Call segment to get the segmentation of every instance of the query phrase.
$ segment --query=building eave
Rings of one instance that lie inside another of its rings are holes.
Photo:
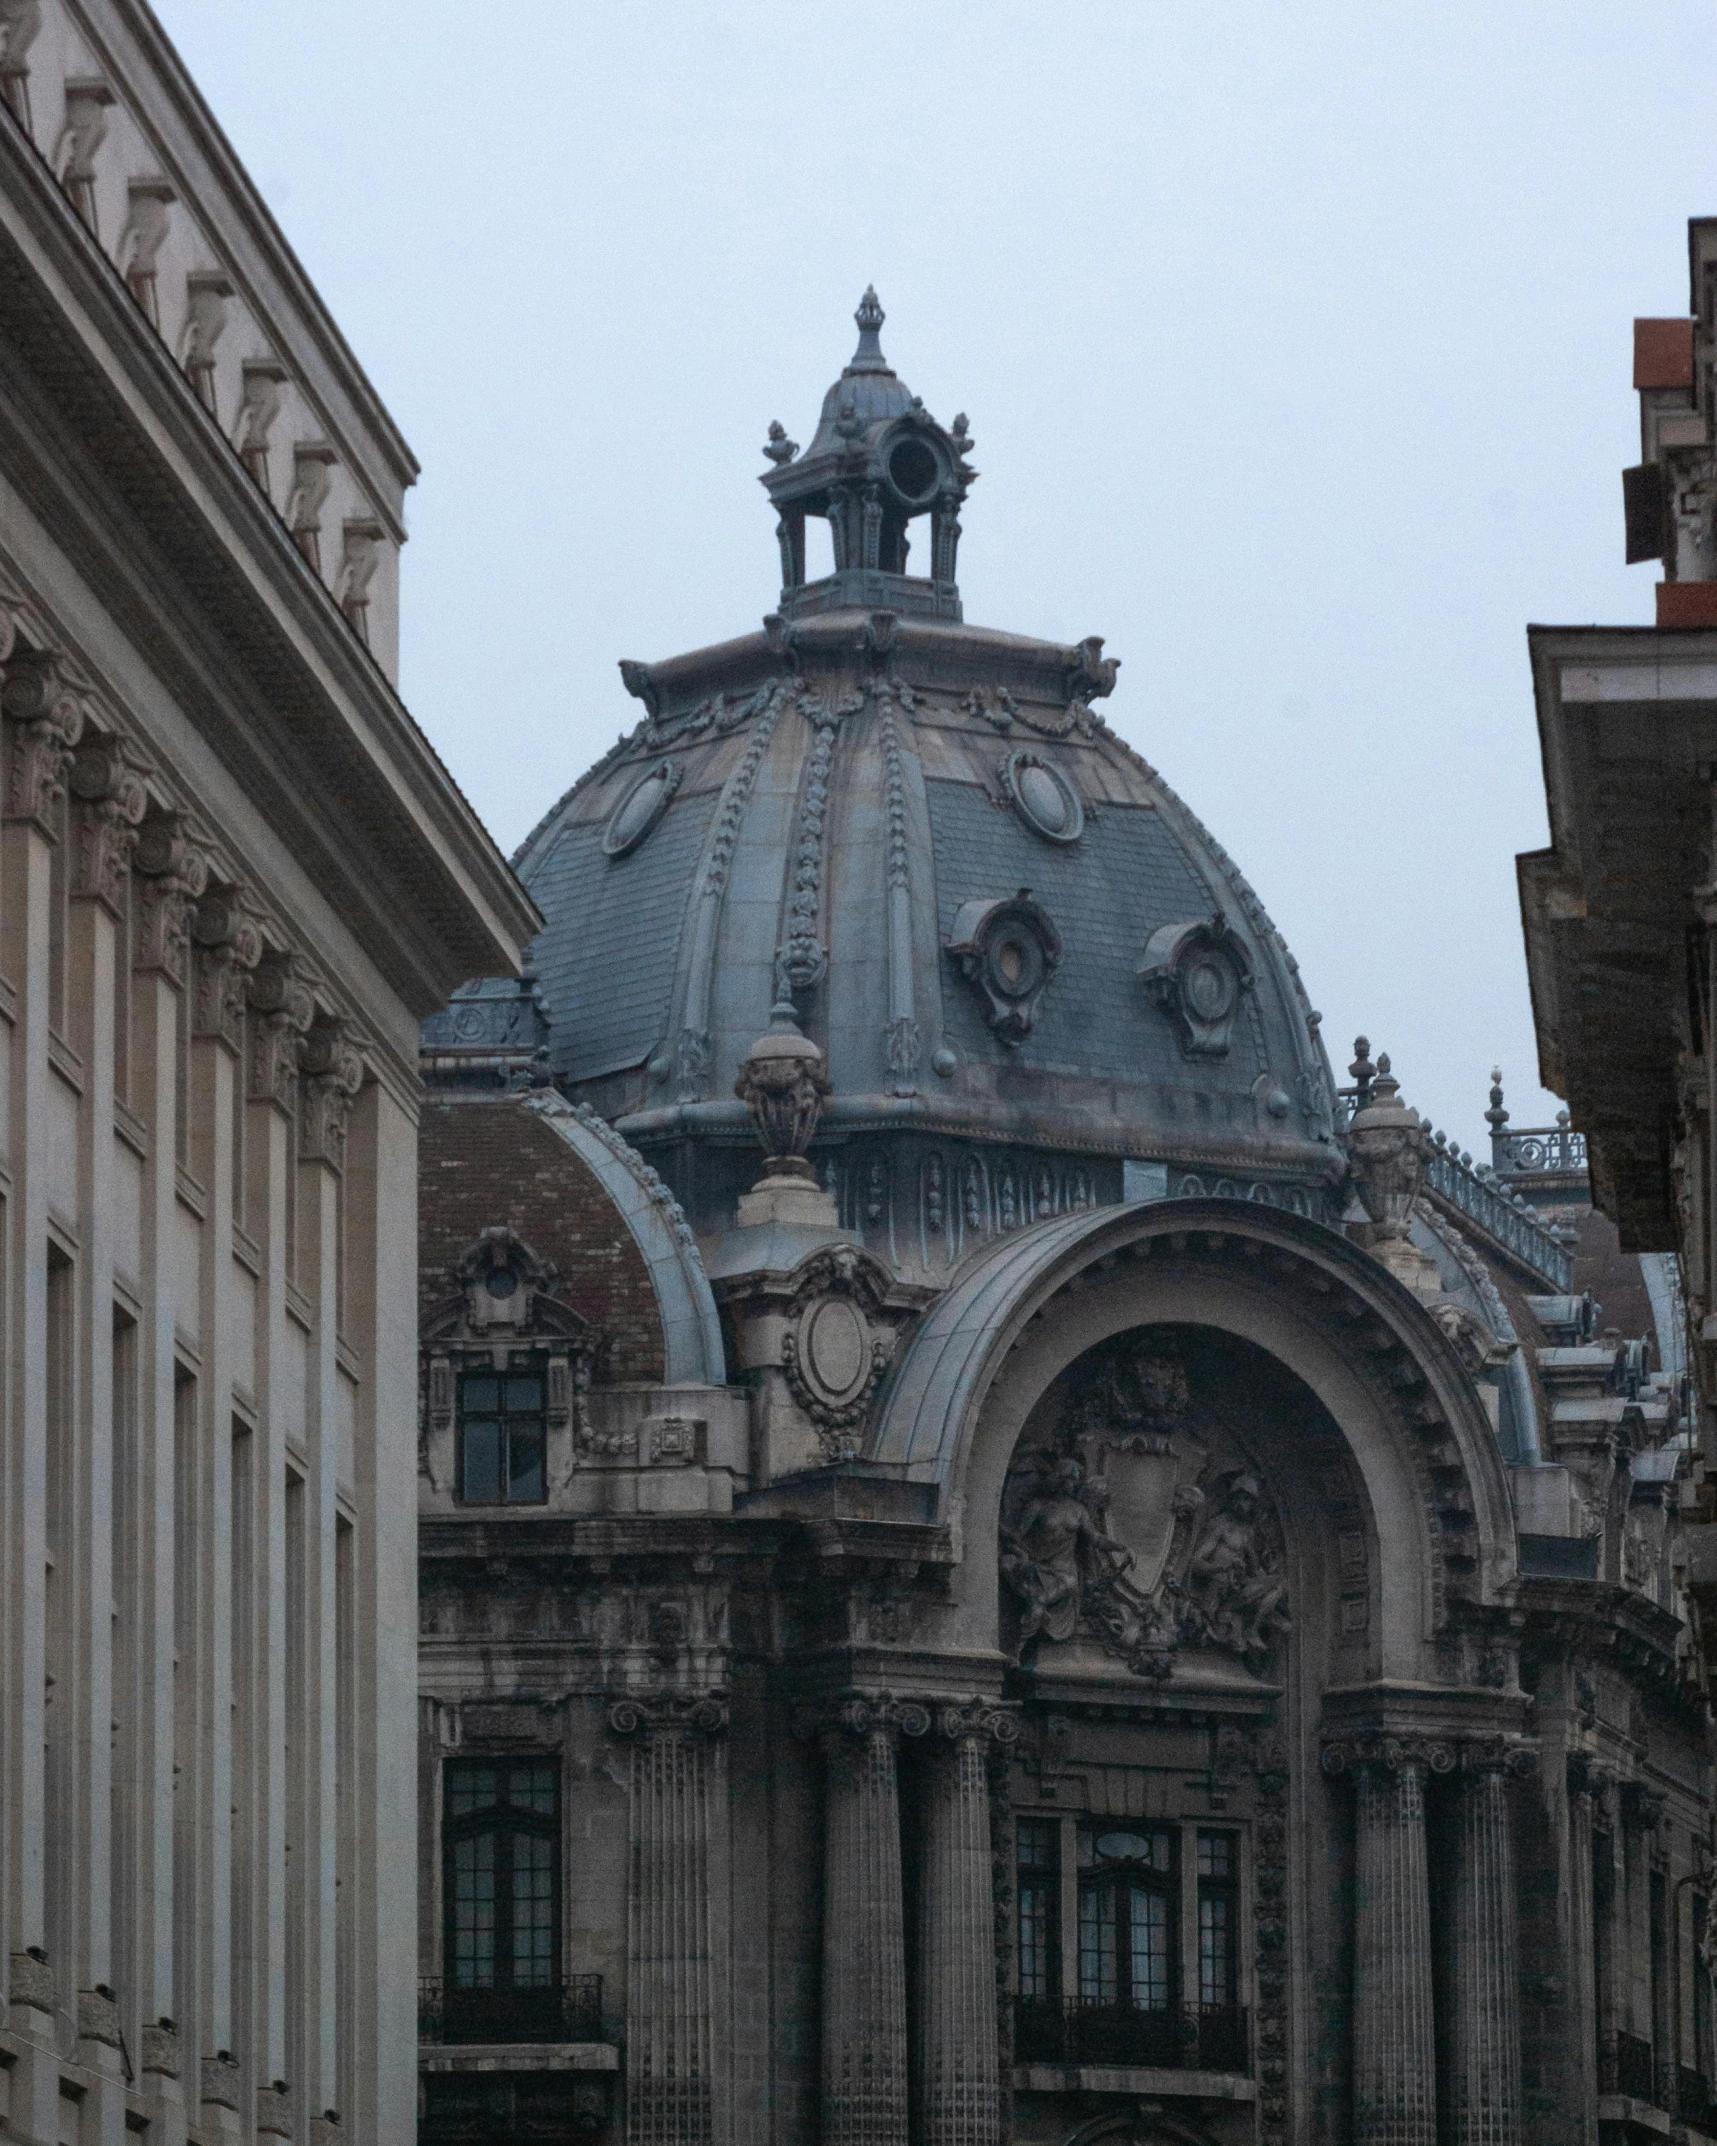
[[[431,1012],[466,976],[516,972],[521,948],[541,925],[536,909],[413,720],[35,155],[13,128],[0,129],[0,278],[6,287],[4,360],[12,378],[1,415],[7,475],[85,573],[95,573],[124,631],[189,718],[314,875],[414,1014]]]

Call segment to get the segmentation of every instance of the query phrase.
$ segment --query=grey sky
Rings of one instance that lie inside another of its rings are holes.
[[[1065,638],[1100,632],[1124,664],[1108,713],[1239,859],[1300,959],[1340,1070],[1356,1027],[1391,1052],[1409,1098],[1477,1150],[1488,1065],[1500,1056],[1518,1124],[1540,1112],[1512,859],[1545,838],[1524,623],[1649,622],[1655,568],[1623,569],[1619,469],[1639,454],[1629,350],[1633,315],[1686,312],[1686,217],[1716,208],[1717,25],[1707,0],[1440,0],[1432,4],[952,4],[855,11],[821,4],[599,5],[582,0],[299,0],[291,7],[155,0],[165,24],[424,464],[405,561],[403,688],[411,707],[507,849],[637,713],[614,668],[752,629],[777,591],[773,523],[755,481],[771,417],[802,441],[854,339],[853,304],[875,280],[889,359],[942,420],[969,411],[982,475],[966,510],[960,577],[970,620]]]

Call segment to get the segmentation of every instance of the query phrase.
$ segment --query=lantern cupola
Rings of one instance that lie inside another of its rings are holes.
[[[763,451],[774,467],[760,479],[777,510],[782,566],[781,614],[792,617],[860,607],[957,620],[963,615],[955,576],[960,504],[977,473],[967,463],[973,442],[963,413],[945,430],[886,362],[879,341],[884,314],[873,287],[867,289],[855,315],[860,334],[855,354],[825,396],[816,433],[802,456],[777,421]],[[831,530],[834,571],[815,581],[806,581],[806,518],[824,518]],[[927,573],[908,573],[912,523],[928,516]]]

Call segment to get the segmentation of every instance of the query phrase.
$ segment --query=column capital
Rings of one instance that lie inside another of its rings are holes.
[[[260,929],[248,910],[243,891],[234,884],[211,884],[193,911],[190,924],[194,977],[193,1032],[221,1038],[236,1050],[240,1045],[248,976],[262,958],[263,944]]]
[[[1013,1746],[1020,1737],[1020,1724],[1015,1710],[980,1698],[969,1702],[944,1703],[935,1710],[933,1728],[939,1738],[955,1742],[977,1742],[986,1748]]]
[[[83,708],[61,678],[55,651],[15,648],[7,661],[0,689],[0,712],[8,722],[4,816],[9,821],[31,823],[52,840],[58,836],[54,813],[64,792],[67,767],[84,728]]]
[[[74,897],[99,900],[116,916],[122,914],[125,876],[130,867],[147,804],[144,770],[128,740],[111,734],[86,735],[70,761],[69,784],[72,795],[75,862],[71,891]]]
[[[1536,1772],[1540,1757],[1535,1748],[1514,1739],[1497,1736],[1463,1740],[1459,1746],[1458,1765],[1462,1778],[1475,1783],[1488,1775],[1499,1774],[1512,1779]]]
[[[801,1737],[861,1739],[879,1730],[915,1738],[927,1735],[933,1726],[932,1708],[915,1699],[902,1699],[888,1692],[847,1693],[819,1702],[807,1702],[796,1709],[793,1720],[794,1733]]]
[[[326,1162],[337,1170],[343,1168],[346,1137],[352,1104],[364,1081],[364,1060],[349,1039],[345,1023],[337,1017],[316,1020],[298,1042],[301,1160]]]
[[[618,1698],[609,1704],[606,1716],[607,1732],[619,1738],[688,1735],[710,1740],[724,1734],[730,1722],[726,1695],[711,1693]]]
[[[191,911],[208,884],[208,859],[189,839],[187,814],[174,808],[147,812],[139,826],[132,867],[139,877],[134,962],[139,969],[162,973],[181,986],[186,982],[186,957]]]
[[[1413,1733],[1384,1733],[1368,1732],[1326,1739],[1319,1758],[1323,1772],[1332,1778],[1360,1771],[1394,1774],[1410,1769],[1441,1776],[1453,1772],[1457,1763],[1457,1747],[1446,1738]]]
[[[286,1111],[293,1108],[298,1067],[297,1041],[309,1028],[315,1012],[313,994],[297,969],[297,958],[291,950],[271,947],[264,950],[246,985],[246,1003],[256,1018],[250,1025],[250,1064],[247,1079],[249,1100],[274,1103]]]

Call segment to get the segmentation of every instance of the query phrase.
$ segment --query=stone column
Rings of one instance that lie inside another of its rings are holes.
[[[1017,1729],[1010,1717],[985,1707],[944,1708],[929,1765],[918,1914],[915,2069],[919,2139],[923,2146],[999,2146],[1001,2089],[997,2029],[996,1951],[988,1763],[991,1740],[1012,1741]]]
[[[709,1698],[650,1705],[623,1699],[609,1709],[611,1731],[634,1738],[631,1775],[626,2046],[627,2146],[716,2146],[725,2136],[716,2091],[718,1979],[725,1979],[712,1934],[713,1895],[725,1832],[724,1705]]]
[[[826,1764],[822,2080],[822,2146],[906,2146],[908,2134],[905,1957],[896,1751],[898,1734],[923,1735],[931,1723],[922,1706],[854,1700],[822,1738]]]
[[[1596,1976],[1593,1886],[1594,1803],[1600,1784],[1584,1753],[1573,1753],[1567,1762],[1569,1941],[1574,2020],[1573,2072],[1578,2091],[1574,2105],[1581,2137],[1595,2142],[1600,2002]]]
[[[1354,1772],[1356,1843],[1353,2105],[1356,2146],[1436,2146],[1435,2038],[1423,1788],[1427,1773],[1449,1771],[1454,1755],[1447,1747],[1383,1737],[1325,1752],[1326,1770]]]
[[[1452,2146],[1516,2146],[1520,2136],[1520,2034],[1514,1858],[1507,1782],[1509,1753],[1488,1748],[1467,1752],[1452,1903],[1450,1955]]]

